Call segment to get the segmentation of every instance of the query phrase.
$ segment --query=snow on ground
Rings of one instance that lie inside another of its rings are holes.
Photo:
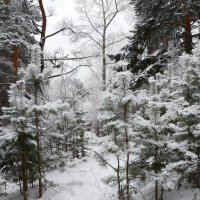
[[[102,178],[104,178],[112,173],[113,174],[112,169],[108,168],[102,168],[94,158],[92,154],[85,162],[80,163],[73,167],[66,167],[63,172],[58,171],[58,170],[47,173],[47,179],[53,182],[54,186],[48,187],[43,196],[40,200],[112,200],[116,200],[115,198],[111,198],[111,194],[114,194],[116,191],[103,183]],[[183,188],[178,191],[164,192],[164,200],[200,200],[200,189],[187,189]],[[20,200],[23,198],[19,196],[19,190],[18,193],[14,193],[4,197],[0,197],[0,200]],[[146,189],[146,194],[144,194],[146,200],[154,200],[154,190],[151,190],[148,185]],[[142,200],[141,195],[137,194],[134,200]],[[36,198],[31,198],[28,200],[33,200]],[[37,192],[31,192],[34,193],[34,197]]]
[[[113,169],[109,167],[101,167],[94,157],[94,153],[93,151],[86,160],[82,162],[78,162],[76,166],[70,167],[66,166],[63,171],[54,170],[56,171],[48,172],[46,175],[47,180],[51,183],[50,185],[44,193],[42,198],[39,200],[116,200],[116,198],[111,196],[116,193],[116,188],[111,188],[104,183],[102,179],[110,175],[115,175]],[[164,191],[164,200],[200,200],[200,189],[190,189],[182,188],[177,191]],[[145,188],[143,188],[141,192],[143,193],[144,199],[141,194],[135,194],[135,200],[154,200],[154,189],[153,184],[147,184]],[[19,194],[19,189],[12,184],[8,184],[8,196],[1,196],[0,200],[21,200],[22,198]],[[90,149],[96,151],[100,150],[100,143],[97,142],[97,138],[93,138],[93,140],[90,139],[91,144]],[[36,196],[37,194],[36,189],[30,191],[31,195],[29,196]],[[113,166],[117,159],[111,158],[110,161]],[[28,200],[36,200],[36,198],[31,198]],[[88,137],[92,137],[89,134]]]
[[[47,173],[47,178],[49,181],[53,181],[58,186],[49,188],[45,193],[42,199],[43,200],[67,200],[65,199],[72,200],[105,200],[109,194],[110,192],[107,186],[103,183],[101,179],[110,173],[110,170],[100,167],[93,157],[89,157],[87,161],[80,164],[72,168],[66,168],[64,172],[55,171],[48,174]]]

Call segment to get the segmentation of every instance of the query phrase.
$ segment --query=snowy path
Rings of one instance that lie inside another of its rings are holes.
[[[40,200],[112,200],[109,197],[111,193],[115,193],[117,191],[111,191],[111,189],[103,183],[102,178],[104,178],[112,173],[112,170],[109,168],[101,168],[92,156],[88,158],[87,162],[83,162],[72,168],[66,167],[66,170],[64,172],[54,171],[47,174],[47,178],[49,181],[53,181],[56,186],[50,187],[45,192],[43,196]],[[192,200],[195,193],[197,193],[200,200],[200,189],[182,189],[178,191],[165,192],[164,199],[167,200]],[[4,197],[0,197],[0,200],[20,200],[22,199],[19,194],[14,193]],[[151,193],[147,192],[145,200],[153,200]],[[137,200],[142,200],[141,196],[136,195],[135,198]],[[30,198],[30,200],[37,200],[34,198]]]
[[[68,168],[63,172],[56,171],[52,172],[47,175],[47,179],[54,182],[54,183],[59,185],[55,187],[52,187],[46,191],[42,199],[43,200],[99,200],[103,200],[107,199],[106,197],[109,193],[108,188],[102,181],[101,179],[107,175],[108,175],[110,170],[106,169],[100,167],[93,157],[89,158],[87,162],[83,162],[72,168]]]

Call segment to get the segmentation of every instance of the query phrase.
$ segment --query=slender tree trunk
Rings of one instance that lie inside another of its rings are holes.
[[[129,153],[127,153],[127,157],[126,170],[126,192],[127,200],[130,200],[130,185],[129,180],[130,182],[129,177]]]
[[[107,69],[105,68],[107,68],[106,57],[106,31],[107,27],[106,14],[105,5],[103,0],[101,0],[102,6],[103,22],[103,27],[102,42],[102,63],[103,67],[102,72],[103,90],[104,92],[106,89],[106,73]]]
[[[119,155],[117,155],[117,161],[118,165],[117,166],[117,178],[118,192],[118,200],[121,200],[121,195],[122,197],[121,193],[121,189],[120,176],[120,168]]]
[[[106,89],[106,73],[107,69],[105,68],[107,68],[106,59],[106,37],[105,39],[106,35],[106,31],[104,30],[103,36],[102,40],[103,38],[102,49],[102,68],[103,66],[102,73],[103,88],[103,91],[107,90]]]
[[[163,200],[164,191],[163,187],[161,187],[161,191],[160,200]]]
[[[22,173],[21,171],[22,175],[23,189],[23,200],[28,200],[28,181],[27,166],[27,154],[25,140],[25,134],[23,133],[22,132],[20,137],[21,143],[21,157]]]
[[[47,19],[46,14],[43,3],[43,0],[38,0],[39,4],[39,6],[42,16],[42,29],[40,35],[41,33],[40,38],[41,36],[40,41],[40,46],[42,51],[41,56],[41,72],[43,72],[44,68],[44,57],[43,52],[45,44],[46,38],[45,39],[46,35]]]
[[[156,180],[155,183],[155,200],[158,200],[158,180]],[[156,144],[155,151],[155,161],[157,164],[158,158],[158,147]],[[155,132],[156,138],[156,143],[158,140],[158,136],[157,132]],[[155,173],[157,173],[157,170],[155,170]]]
[[[43,197],[42,196],[42,188],[43,190],[42,183],[42,167],[41,154],[40,139],[39,122],[39,115],[37,110],[35,111],[36,127],[36,131],[37,149],[37,156],[38,172],[39,176],[38,180],[39,184],[39,198]],[[46,39],[46,35],[47,19],[46,14],[43,3],[43,0],[38,0],[39,6],[42,16],[42,29],[40,33],[40,45],[42,53],[41,54],[41,72],[43,72],[44,68],[44,57],[43,52],[45,44]],[[35,105],[37,105],[37,95],[39,87],[37,82],[34,83],[35,91]]]
[[[158,200],[158,181],[156,179],[155,184],[155,200]]]
[[[43,197],[42,196],[42,168],[41,155],[40,138],[39,121],[39,115],[37,110],[36,108],[35,115],[35,120],[36,130],[36,134],[37,150],[37,167],[39,178],[38,176],[39,192],[39,198]],[[35,80],[34,87],[34,91],[35,101],[35,105],[38,105],[37,99],[38,89],[38,84]]]
[[[23,193],[21,181],[21,173],[20,175],[21,172],[19,168],[17,172],[18,172],[18,178],[19,184],[20,194],[23,195]],[[21,161],[19,157],[17,157],[17,162],[19,163]]]

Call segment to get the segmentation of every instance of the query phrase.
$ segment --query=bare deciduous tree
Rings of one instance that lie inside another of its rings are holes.
[[[97,50],[101,58],[102,74],[102,78],[103,90],[107,89],[106,88],[106,82],[107,76],[106,78],[107,68],[108,62],[107,61],[106,54],[108,53],[108,49],[115,44],[125,39],[125,37],[119,34],[114,33],[111,29],[114,21],[117,20],[117,16],[123,11],[125,10],[127,5],[125,0],[120,0],[77,0],[79,13],[81,14],[81,18],[84,22],[84,25],[76,26],[75,29],[76,35],[76,39],[89,39],[93,43],[93,47]]]

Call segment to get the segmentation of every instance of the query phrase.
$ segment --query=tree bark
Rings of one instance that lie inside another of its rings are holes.
[[[44,57],[43,52],[45,44],[46,39],[46,35],[47,21],[46,13],[44,8],[43,1],[44,0],[38,0],[39,4],[39,6],[42,16],[42,26],[40,42],[40,46],[42,51],[41,58],[41,72],[43,72],[44,68]]]
[[[37,167],[39,178],[38,176],[39,197],[40,199],[42,196],[42,168],[41,155],[40,138],[39,121],[39,115],[37,109],[35,111],[35,118],[36,134],[37,150]],[[38,84],[36,80],[34,83],[34,91],[35,101],[35,105],[38,105],[37,99],[38,89]]]
[[[117,171],[117,178],[118,192],[118,200],[121,200],[121,189],[120,176],[120,168],[119,155],[117,155],[117,164],[118,162]]]
[[[127,153],[127,157],[126,168],[126,192],[127,200],[130,200],[130,187],[129,172],[129,153]]]
[[[158,181],[156,179],[155,184],[155,200],[158,200]]]
[[[185,29],[184,42],[185,52],[189,54],[193,53],[192,52],[193,47],[192,44],[192,40],[191,25],[191,19],[189,15],[190,14],[186,14],[185,19]]]
[[[19,65],[18,61],[19,59],[19,47],[14,47],[13,50],[12,60],[13,66],[13,72],[14,80],[12,81],[16,82],[17,78],[17,76]]]
[[[21,159],[22,175],[21,179],[22,177],[23,189],[23,200],[28,200],[28,181],[27,166],[27,154],[25,138],[25,133],[20,133],[19,139],[21,144],[20,146],[21,152]]]
[[[106,21],[104,12],[105,12],[103,8],[104,27],[102,38],[102,68],[103,66],[102,73],[103,89],[104,92],[106,89],[106,74],[107,70],[106,55]]]

